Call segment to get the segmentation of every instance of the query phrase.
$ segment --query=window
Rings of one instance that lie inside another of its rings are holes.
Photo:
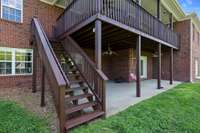
[[[195,61],[195,77],[198,78],[200,77],[199,72],[199,63],[197,59]]]
[[[1,0],[1,18],[12,21],[18,22],[22,22],[23,20],[22,21],[23,15],[23,1],[21,0]]]
[[[195,41],[195,27],[193,23],[192,27],[193,25],[193,41]]]
[[[33,51],[29,49],[23,49],[5,48],[1,48],[0,46],[0,76],[9,75],[21,75],[32,74]]]
[[[4,50],[0,50],[0,75],[5,74],[12,74],[12,51],[8,50],[2,51]]]

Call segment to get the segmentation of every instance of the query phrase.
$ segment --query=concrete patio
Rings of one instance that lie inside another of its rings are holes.
[[[138,103],[142,101],[152,97],[156,95],[166,91],[176,86],[182,82],[174,82],[173,86],[169,84],[169,81],[162,80],[162,87],[165,87],[162,89],[158,90],[157,87],[157,80],[145,80],[141,82],[141,96],[140,98],[136,97],[136,87],[135,82],[133,83],[115,83],[111,81],[106,84],[106,106],[107,108],[106,115],[109,116],[113,115],[124,110],[130,106]]]

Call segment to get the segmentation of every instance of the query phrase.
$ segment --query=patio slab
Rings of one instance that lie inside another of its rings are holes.
[[[136,97],[136,86],[135,82],[133,83],[115,83],[111,81],[109,81],[106,85],[106,105],[107,109],[106,114],[107,117],[113,115],[126,109],[130,106],[138,103],[142,101],[152,97],[168,90],[176,86],[182,82],[177,82],[175,81],[173,85],[170,85],[169,82],[170,81],[162,80],[162,87],[165,87],[162,89],[157,90],[157,80],[145,80],[141,82],[141,97]]]

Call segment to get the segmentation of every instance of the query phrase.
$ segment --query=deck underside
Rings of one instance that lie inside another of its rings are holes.
[[[105,22],[103,22],[102,27],[102,44],[103,50],[107,50],[108,46],[108,45],[114,50],[120,50],[130,48],[136,48],[136,40],[138,35],[136,34],[113,25]],[[82,48],[94,49],[95,45],[95,27],[94,29],[95,25],[93,21],[92,23],[91,23],[75,32],[71,35],[77,42]],[[142,37],[142,50],[145,51],[153,52],[157,49],[158,43],[158,42],[152,40],[144,37]],[[169,49],[169,46],[163,45],[162,47],[163,51],[167,50],[168,47]]]

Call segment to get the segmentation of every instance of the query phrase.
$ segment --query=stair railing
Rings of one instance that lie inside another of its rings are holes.
[[[43,66],[44,66],[45,70],[46,78],[47,76],[50,86],[50,87],[52,90],[56,107],[57,112],[58,114],[60,125],[60,129],[62,133],[64,133],[65,129],[64,127],[65,123],[65,101],[64,103],[65,97],[65,89],[69,87],[69,82],[64,73],[56,57],[54,52],[46,35],[38,19],[37,18],[33,18],[32,23],[31,23],[33,35],[35,42],[34,44],[36,45],[37,49],[38,50],[33,52],[38,52],[39,56]]]
[[[66,37],[62,43],[64,47],[65,50],[72,60],[74,64],[78,69],[82,77],[83,77],[89,88],[95,96],[95,97],[97,100],[101,105],[101,109],[105,112],[106,112],[106,90],[105,84],[108,79],[102,71],[97,69],[94,63],[86,54],[80,47],[71,37]]]

